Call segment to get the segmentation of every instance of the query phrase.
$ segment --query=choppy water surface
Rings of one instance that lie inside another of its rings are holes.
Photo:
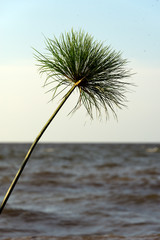
[[[24,240],[32,239],[49,240],[65,239],[76,240],[94,240],[111,239],[115,240],[122,239],[135,239],[156,240],[160,239],[160,144],[39,144],[33,153],[4,210],[0,217],[0,239],[17,239],[25,236]],[[2,200],[30,145],[28,144],[0,144],[0,200]]]

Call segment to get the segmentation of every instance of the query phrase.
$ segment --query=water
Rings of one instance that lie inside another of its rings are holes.
[[[59,239],[68,240],[99,240],[110,239],[114,240],[125,239],[129,240],[133,239],[160,240],[160,144],[39,144],[34,151],[3,212],[0,217],[0,239],[18,239],[55,240]],[[31,144],[0,144],[0,200],[2,201],[5,194],[27,151]]]

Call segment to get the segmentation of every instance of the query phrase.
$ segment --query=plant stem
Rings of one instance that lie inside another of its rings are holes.
[[[0,209],[0,214],[5,206],[19,178],[24,168],[32,153],[39,140],[51,122],[57,114],[65,102],[71,94],[81,81],[81,80],[79,81],[73,85],[71,89],[69,90],[65,96],[62,101],[52,115],[42,129],[32,144],[25,157],[23,161],[21,166],[18,171],[9,188],[2,202]]]

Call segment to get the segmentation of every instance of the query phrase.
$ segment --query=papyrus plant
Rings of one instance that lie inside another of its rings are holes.
[[[121,57],[121,53],[114,50],[109,46],[104,46],[104,44],[95,40],[91,35],[82,31],[73,31],[72,29],[70,33],[61,34],[60,38],[46,39],[46,52],[43,54],[34,49],[40,72],[47,74],[45,85],[51,86],[51,90],[53,94],[52,100],[66,89],[65,93],[61,102],[50,118],[40,132],[31,146],[22,164],[5,196],[1,206],[0,213],[2,211],[20,176],[34,148],[46,129],[70,95],[75,89],[78,89],[79,97],[72,110],[73,112],[83,105],[92,119],[94,110],[97,112],[98,117],[101,117],[101,111],[103,107],[107,117],[110,110],[116,116],[115,106],[121,108],[124,104],[126,99],[125,94],[127,87],[130,83],[125,80],[130,76],[130,72],[126,68],[127,61]]]

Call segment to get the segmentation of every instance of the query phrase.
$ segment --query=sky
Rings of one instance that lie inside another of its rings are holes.
[[[45,123],[59,104],[60,99],[57,99],[53,102],[49,102],[52,97],[43,86],[46,77],[39,74],[34,55],[33,47],[43,53],[45,49],[44,36],[50,38],[54,36],[58,38],[61,33],[68,32],[72,28],[76,30],[82,29],[92,35],[99,41],[104,41],[106,45],[110,45],[114,49],[122,52],[122,57],[127,58],[129,62],[127,67],[135,74],[128,80],[136,85],[136,87],[131,87],[130,91],[125,94],[128,100],[127,107],[117,111],[118,121],[110,113],[110,117],[106,122],[105,115],[101,121],[97,118],[92,120],[87,116],[84,108],[82,107],[72,116],[68,114],[77,98],[77,92],[72,94],[42,137],[41,142],[104,142],[108,143],[120,142],[135,143],[148,142],[160,142],[160,72],[160,0],[80,0],[0,0],[0,7],[0,113],[0,142],[32,142],[35,138]]]

